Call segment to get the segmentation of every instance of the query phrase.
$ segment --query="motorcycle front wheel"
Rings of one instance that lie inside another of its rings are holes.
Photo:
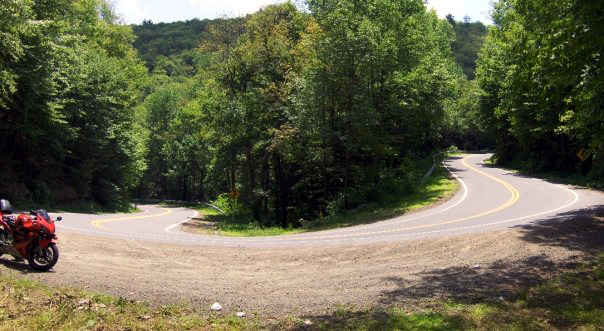
[[[59,253],[58,249],[54,243],[50,243],[46,249],[43,251],[37,243],[30,246],[29,254],[28,258],[28,262],[33,269],[37,271],[47,271],[53,267],[57,262],[59,257]]]

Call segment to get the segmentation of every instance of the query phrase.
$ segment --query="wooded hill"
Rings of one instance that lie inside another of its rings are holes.
[[[170,60],[192,66],[195,53],[194,51],[204,39],[207,27],[212,24],[219,24],[223,20],[195,19],[170,23],[154,23],[149,20],[145,20],[139,25],[131,25],[136,38],[134,45],[140,56],[145,62],[150,71],[154,71],[156,60],[163,61],[164,66],[169,66],[168,70],[171,74]],[[457,63],[469,79],[475,79],[476,60],[487,32],[487,28],[482,22],[470,22],[468,17],[463,21],[456,21],[452,15],[448,15],[447,19],[452,26],[455,33],[455,37],[451,45],[452,52]],[[242,20],[242,18],[228,18],[223,21],[234,20]]]

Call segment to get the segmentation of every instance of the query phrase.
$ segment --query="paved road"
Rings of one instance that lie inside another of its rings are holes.
[[[372,224],[333,230],[275,237],[236,238],[190,234],[180,231],[180,224],[196,215],[195,211],[184,208],[163,208],[151,205],[138,206],[145,211],[137,214],[109,215],[60,214],[65,219],[59,226],[59,237],[61,232],[79,233],[93,236],[196,245],[238,247],[277,247],[353,245],[399,241],[407,239],[431,238],[497,230],[549,218],[566,211],[602,204],[601,194],[587,190],[576,190],[537,179],[520,176],[505,170],[486,166],[482,161],[490,156],[486,154],[474,154],[461,157],[454,157],[446,160],[445,165],[460,183],[461,189],[451,200],[434,208]]]

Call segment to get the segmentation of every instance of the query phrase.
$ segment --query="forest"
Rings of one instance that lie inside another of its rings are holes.
[[[604,42],[602,8],[594,1],[501,0],[493,5],[493,25],[440,18],[420,0],[308,0],[302,8],[288,2],[269,6],[245,17],[168,23],[145,21],[140,25],[124,26],[105,0],[20,1],[8,0],[0,9],[0,196],[18,201],[57,204],[86,201],[113,208],[126,205],[131,199],[170,199],[190,201],[226,201],[234,213],[244,213],[262,224],[289,227],[320,217],[342,213],[385,198],[413,193],[424,171],[421,161],[453,145],[461,149],[493,149],[498,163],[532,170],[579,174],[601,184],[604,180],[604,93],[601,58]]]

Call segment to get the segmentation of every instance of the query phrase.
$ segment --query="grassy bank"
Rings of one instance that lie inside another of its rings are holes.
[[[332,316],[308,317],[313,325],[307,329],[324,330],[522,330],[565,329],[604,330],[604,255],[600,255],[598,259],[575,270],[558,276],[542,285],[518,292],[512,301],[484,302],[466,304],[447,301],[434,301],[429,309],[410,311],[394,307],[384,310],[357,310],[339,309]],[[238,318],[232,313],[219,312],[215,313],[209,312],[208,307],[197,310],[180,306],[151,306],[145,303],[69,288],[50,287],[37,282],[21,279],[14,273],[0,273],[0,330],[30,329],[83,330],[247,330],[270,329],[287,330],[304,328],[304,318],[292,317],[279,320],[262,318],[249,312],[245,318]]]
[[[181,306],[166,306],[154,307],[144,303],[71,288],[53,288],[37,282],[21,279],[13,274],[1,273],[0,278],[0,330],[159,330],[204,329],[227,330],[254,330],[259,328],[259,320],[254,317],[239,318],[235,316],[205,313]]]
[[[199,206],[193,207],[201,213],[199,219],[194,220],[185,226],[185,230],[194,232],[216,234],[227,236],[247,237],[258,236],[272,236],[332,229],[370,223],[402,215],[409,212],[425,208],[450,198],[458,190],[458,184],[440,163],[432,176],[418,186],[414,193],[397,196],[391,196],[378,202],[367,204],[362,207],[342,213],[311,221],[299,228],[290,228],[284,229],[277,226],[263,226],[258,222],[253,221],[249,215],[232,216],[228,215],[223,215],[214,209],[206,206]]]

